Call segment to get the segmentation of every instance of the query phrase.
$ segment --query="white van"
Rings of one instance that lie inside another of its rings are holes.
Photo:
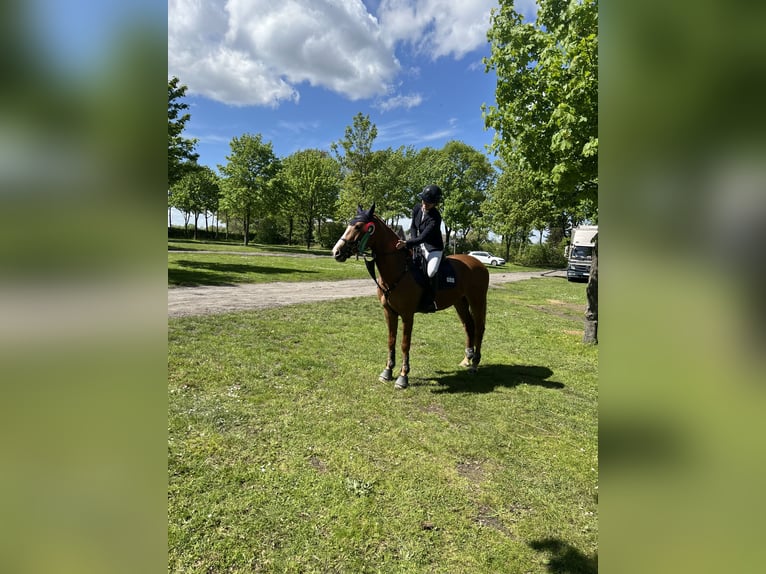
[[[589,225],[587,226],[581,226],[573,229],[569,245],[567,249],[567,279],[570,281],[587,281],[589,277],[595,243],[595,238],[598,232],[598,226]]]

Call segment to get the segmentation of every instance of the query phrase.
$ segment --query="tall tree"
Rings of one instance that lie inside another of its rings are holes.
[[[412,171],[417,153],[412,146],[402,146],[397,149],[387,148],[374,153],[378,156],[377,169],[377,176],[374,188],[373,198],[376,203],[376,213],[393,226],[398,225],[399,218],[410,214],[412,206]]]
[[[170,196],[173,207],[183,212],[187,223],[190,215],[194,217],[194,227],[193,238],[197,238],[199,215],[214,212],[217,208],[220,189],[218,177],[213,170],[206,166],[197,165],[189,169],[185,175],[171,187],[171,192]]]
[[[172,186],[181,179],[186,172],[193,166],[198,158],[198,154],[194,153],[197,140],[183,137],[182,134],[190,117],[190,113],[182,113],[190,106],[186,103],[179,100],[186,95],[187,86],[179,84],[179,78],[174,77],[168,81],[168,187]]]
[[[476,226],[481,214],[481,207],[496,176],[495,171],[485,154],[462,142],[454,140],[447,143],[441,151],[441,161],[443,176],[442,188],[447,190],[443,204],[442,213],[445,222],[446,240],[449,245],[451,233],[460,234],[464,240],[469,232]]]
[[[313,240],[314,223],[334,214],[335,204],[339,195],[341,180],[340,166],[334,158],[324,151],[312,149],[297,152],[286,158],[283,163],[283,175],[288,191],[290,206],[290,212],[303,226],[307,248],[311,247]]]
[[[507,158],[518,154],[529,166],[532,174],[539,182],[539,189],[551,195],[552,202],[562,211],[576,209],[583,201],[595,205],[598,187],[597,169],[598,165],[598,0],[537,0],[538,8],[536,23],[524,23],[521,15],[513,9],[513,0],[499,0],[499,8],[493,11],[488,35],[492,54],[485,61],[487,71],[494,70],[497,76],[496,106],[484,107],[485,125],[497,132],[493,147],[500,156]]]
[[[245,134],[239,137],[234,137],[230,143],[231,154],[226,157],[228,164],[218,166],[223,178],[221,193],[221,207],[232,215],[236,214],[241,220],[243,226],[244,244],[249,245],[250,225],[257,214],[276,214],[283,199],[280,177],[281,161],[274,153],[271,142],[264,142],[261,135]]]
[[[372,147],[378,133],[375,124],[371,122],[370,117],[359,112],[353,117],[353,126],[346,126],[344,138],[331,144],[331,149],[342,168],[343,178],[343,184],[339,204],[340,213],[352,213],[359,203],[368,205],[376,200],[378,170],[383,156],[374,153]]]
[[[510,252],[512,247],[520,254],[527,244],[532,231],[543,226],[549,215],[552,208],[545,195],[540,192],[536,178],[526,169],[522,161],[514,161],[509,164],[499,161],[500,174],[488,195],[488,200],[482,207],[484,221],[489,229],[502,237],[506,259],[511,261]]]

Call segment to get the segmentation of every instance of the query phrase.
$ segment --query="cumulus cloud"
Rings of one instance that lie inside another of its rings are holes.
[[[277,105],[285,101],[299,102],[301,84],[326,88],[352,100],[390,96],[395,79],[402,69],[396,54],[397,47],[411,45],[417,54],[432,59],[443,57],[460,58],[485,44],[491,9],[497,6],[497,0],[381,0],[377,7],[377,17],[370,13],[361,0],[174,0],[168,0],[168,67],[170,76],[177,76],[195,93],[232,105]],[[420,105],[419,96],[400,96],[383,101],[379,106],[382,110]],[[517,10],[534,15],[535,0],[519,0]]]
[[[168,8],[168,74],[180,77],[191,93],[197,93],[232,105],[276,105],[282,101],[299,101],[298,86],[304,82],[340,93],[353,100],[385,94],[400,67],[392,48],[385,40],[376,19],[369,15],[361,0],[233,0],[170,0]]]
[[[477,0],[458,2],[451,0],[382,0],[378,13],[384,34],[388,41],[393,43],[402,41],[413,45],[417,51],[426,54],[434,59],[451,55],[458,59],[488,42],[486,36],[490,21],[490,10],[498,5],[497,0]]]

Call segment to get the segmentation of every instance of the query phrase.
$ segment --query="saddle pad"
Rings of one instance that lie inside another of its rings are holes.
[[[438,290],[447,290],[457,287],[457,279],[456,274],[451,262],[447,257],[443,257],[441,261],[437,274],[438,278]],[[425,289],[429,284],[427,277],[419,265],[413,266],[413,273],[417,283]]]

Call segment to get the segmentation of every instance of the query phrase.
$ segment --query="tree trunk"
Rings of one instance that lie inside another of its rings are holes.
[[[596,235],[593,252],[591,268],[587,285],[586,290],[587,305],[585,315],[583,343],[598,344],[597,330],[598,322],[598,239]]]
[[[245,211],[243,224],[244,244],[245,246],[249,245],[249,236],[250,218],[250,214],[249,209]]]

